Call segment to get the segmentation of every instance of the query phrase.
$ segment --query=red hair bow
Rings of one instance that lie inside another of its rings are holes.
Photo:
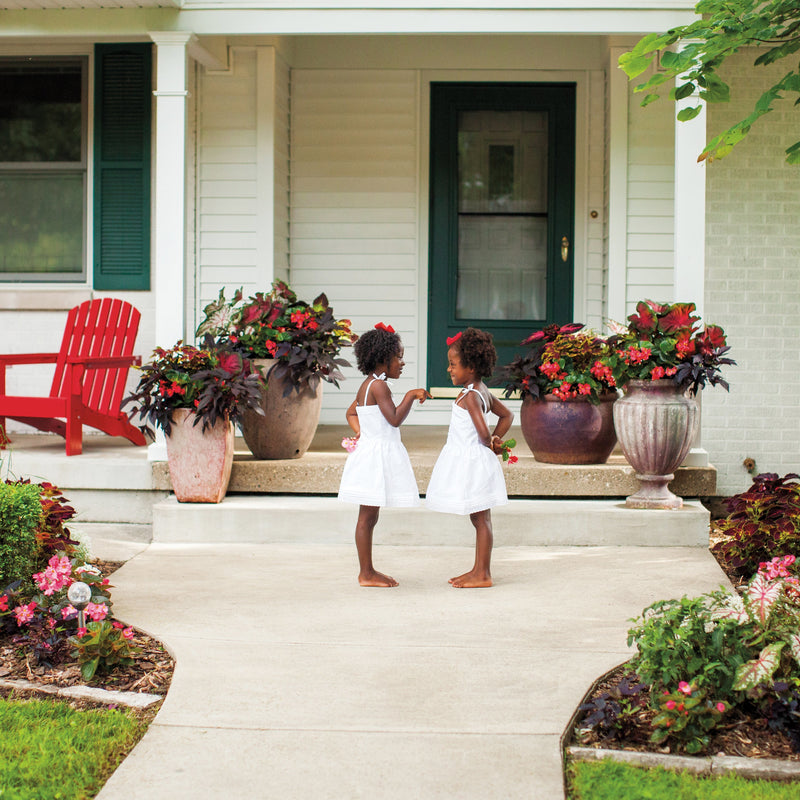
[[[461,331],[458,332],[458,333],[451,337],[447,337],[446,342],[448,346],[452,345],[460,339],[462,335]]]
[[[383,322],[379,322],[374,325],[375,330],[376,329],[385,331],[389,333],[395,333],[394,327],[384,324]]]

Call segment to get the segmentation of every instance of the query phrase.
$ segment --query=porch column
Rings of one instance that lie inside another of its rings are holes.
[[[184,315],[185,269],[185,239],[186,175],[185,160],[188,45],[196,38],[189,32],[151,32],[150,36],[156,47],[155,132],[155,154],[153,220],[153,286],[155,310],[155,339],[157,346],[170,347],[179,339],[185,339]],[[166,450],[162,434],[150,448],[148,455],[151,460],[165,460]]]
[[[699,316],[704,317],[705,239],[706,212],[705,207],[705,163],[696,161],[706,144],[706,105],[695,95],[676,102],[676,114],[683,108],[702,104],[702,110],[694,119],[684,122],[675,121],[674,196],[674,269],[673,274],[674,302],[694,302]],[[700,426],[696,438],[684,464],[688,466],[708,466],[708,452],[702,448]],[[679,85],[683,82],[680,77],[675,81]],[[700,407],[700,394],[696,398]]]

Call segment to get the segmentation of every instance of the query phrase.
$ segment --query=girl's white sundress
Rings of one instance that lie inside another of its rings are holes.
[[[385,507],[410,507],[419,505],[419,493],[408,454],[401,440],[399,427],[392,426],[385,418],[378,405],[366,405],[370,389],[374,380],[386,380],[383,373],[379,376],[374,375],[365,392],[364,404],[356,408],[360,426],[360,436],[355,450],[347,456],[337,499],[361,505]]]
[[[466,515],[508,503],[505,481],[501,466],[496,454],[480,442],[477,431],[468,410],[458,404],[457,399],[453,405],[447,441],[435,464],[427,490],[425,506],[433,511]],[[470,383],[466,388],[466,392],[474,391],[480,397],[485,416],[487,412],[484,397]]]

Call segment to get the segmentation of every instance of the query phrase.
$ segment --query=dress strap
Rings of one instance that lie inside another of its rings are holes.
[[[477,394],[480,399],[482,406],[484,414],[489,412],[488,411],[485,400],[481,392],[474,388],[474,384],[468,384],[464,389],[464,393],[455,401],[457,406],[460,400],[464,398],[468,392],[473,392]]]
[[[370,389],[373,383],[377,380],[386,382],[385,372],[383,372],[379,375],[373,373],[372,376],[373,380],[370,381],[365,392],[363,406],[366,406]]]

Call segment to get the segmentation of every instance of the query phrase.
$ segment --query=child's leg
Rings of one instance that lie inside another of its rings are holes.
[[[470,519],[476,531],[476,545],[474,566],[471,571],[460,576],[450,579],[450,583],[457,588],[483,588],[492,586],[492,580],[490,572],[491,555],[493,543],[493,537],[491,517],[491,513],[488,509],[470,515]]]
[[[355,537],[360,569],[358,579],[360,586],[381,587],[391,587],[399,585],[394,579],[375,570],[372,561],[372,547],[373,531],[379,516],[379,507],[360,505],[356,528]]]

